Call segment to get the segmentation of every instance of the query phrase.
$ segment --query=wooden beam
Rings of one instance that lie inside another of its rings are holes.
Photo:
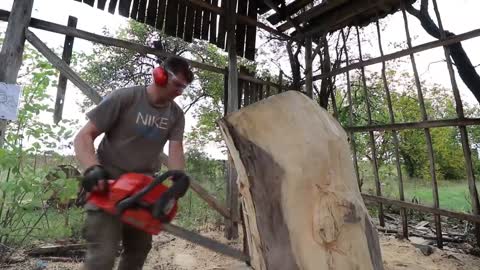
[[[305,67],[306,87],[306,93],[311,99],[313,96],[313,83],[312,78],[313,74],[312,67],[312,38],[308,36],[305,40]]]
[[[33,33],[30,30],[26,29],[25,32],[26,39],[41,53],[46,57],[48,61],[71,81],[89,98],[96,103],[99,103],[102,99],[102,97],[82,79],[61,59],[53,52]]]
[[[300,9],[313,2],[313,0],[298,0],[292,2],[286,6],[283,10],[284,13],[288,16],[290,16],[294,13],[300,10]],[[271,15],[266,19],[273,25],[274,25],[282,21],[286,19],[280,15],[281,14],[276,13]]]
[[[320,35],[343,27],[347,23],[354,19],[357,16],[361,14],[377,7],[381,1],[377,0],[373,1],[369,0],[358,0],[352,1],[349,6],[345,8],[340,8],[335,11],[330,10],[322,15],[312,18],[308,17],[310,26],[305,28],[303,32],[297,32],[296,35],[297,38],[301,39],[306,36]],[[338,2],[345,1],[346,0],[342,0]]]
[[[33,0],[25,0],[21,1],[19,0],[13,2],[12,10],[12,14],[8,19],[8,24],[3,45],[0,54],[0,82],[4,82],[8,84],[16,84],[18,73],[21,66],[25,40],[25,35],[24,33],[30,22],[33,5]],[[7,124],[6,120],[0,120],[0,148],[2,148],[4,143]]]
[[[247,16],[234,14],[234,17],[237,23],[241,23],[253,26],[256,26],[267,31],[267,32],[271,33],[288,40],[292,40],[293,38],[281,32],[258,21]],[[225,18],[225,12],[223,8],[211,5],[201,0],[180,0],[185,2],[186,4],[195,6],[205,10],[208,10]],[[229,1],[225,0],[223,1]]]
[[[421,205],[389,198],[381,197],[376,196],[362,193],[363,199],[375,202],[383,203],[400,207],[404,207],[404,208],[416,210],[427,213],[464,220],[480,224],[480,215],[473,215],[465,213],[456,212],[439,208],[435,208],[430,206]]]
[[[238,110],[239,106],[238,93],[238,74],[236,48],[236,37],[235,24],[236,0],[226,0],[225,12],[227,36],[227,47],[229,63],[228,68],[228,92],[227,115]],[[227,239],[238,239],[238,223],[232,220],[238,220],[239,210],[238,197],[237,176],[235,167],[230,157],[229,158],[227,168],[228,172],[226,182],[227,180],[227,205],[229,205],[231,219],[226,221],[226,229],[225,231]]]
[[[297,32],[301,32],[302,29],[300,28],[299,24],[296,19],[289,18],[291,17],[287,15],[285,18],[289,24],[293,26],[296,30]],[[281,10],[271,1],[273,0],[263,0],[265,4],[275,11],[277,14],[281,14]],[[284,32],[283,30],[282,32]]]
[[[171,234],[193,243],[201,246],[216,252],[244,262],[249,262],[250,260],[249,256],[245,254],[241,251],[234,248],[210,239],[201,235],[197,233],[192,232],[170,223],[166,223],[162,225],[163,230]]]
[[[435,120],[429,120],[420,122],[402,123],[388,124],[365,126],[347,126],[343,128],[350,132],[357,132],[380,131],[390,131],[394,130],[415,129],[431,128],[442,127],[459,126],[480,125],[480,118],[465,118],[461,119],[457,119]]]
[[[323,15],[340,6],[350,2],[350,0],[338,0],[334,1],[327,1],[320,4],[300,14],[293,19],[299,23],[303,23],[308,22],[312,19]],[[295,25],[288,21],[276,28],[280,31],[283,32],[295,26]],[[297,30],[299,33],[298,29]]]
[[[37,19],[32,18],[29,26],[36,28],[75,37],[110,46],[120,47],[144,54],[150,54],[163,57],[173,56],[172,54],[150,47],[144,46],[140,44],[123,40],[103,36],[74,28],[72,28],[57,24]],[[198,68],[219,73],[223,73],[224,69],[195,61],[185,59],[190,63],[192,67]],[[0,20],[8,20],[10,12],[4,10],[0,10]]]
[[[62,118],[67,82],[67,77],[60,72],[57,88],[57,92],[55,106],[53,120],[56,125]],[[67,65],[70,65],[73,49],[74,37],[66,35],[65,38],[62,59]],[[68,27],[76,28],[77,23],[77,18],[69,16],[68,23]]]
[[[449,37],[444,40],[438,40],[430,42],[415,46],[410,49],[403,50],[380,57],[373,58],[362,62],[356,62],[349,65],[345,67],[337,69],[331,72],[323,74],[313,76],[313,81],[324,79],[328,77],[334,76],[351,70],[376,64],[380,63],[383,61],[388,61],[424,51],[427,50],[443,46],[446,46],[480,36],[480,29],[476,29],[462,34]],[[301,81],[301,85],[305,83],[305,81]]]

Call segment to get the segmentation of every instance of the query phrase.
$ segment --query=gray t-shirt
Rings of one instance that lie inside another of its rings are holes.
[[[99,131],[106,133],[97,150],[97,156],[100,162],[114,179],[126,172],[132,172],[152,174],[159,170],[160,166],[159,156],[162,151],[167,140],[174,141],[182,141],[185,122],[183,110],[173,101],[162,107],[155,107],[147,100],[146,86],[137,86],[115,90],[109,95],[97,106],[87,113],[87,117],[92,121]]]

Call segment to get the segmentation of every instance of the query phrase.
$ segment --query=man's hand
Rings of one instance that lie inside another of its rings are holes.
[[[106,170],[100,165],[93,165],[85,170],[82,182],[82,185],[85,190],[89,192],[106,192],[108,189],[108,184],[109,176]]]

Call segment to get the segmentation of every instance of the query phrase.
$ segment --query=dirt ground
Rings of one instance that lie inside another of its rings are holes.
[[[245,264],[194,245],[181,239],[176,238],[166,234],[155,237],[154,241],[153,248],[148,257],[144,270],[191,270],[195,269],[208,270],[246,270],[250,269]],[[434,248],[434,252],[429,256],[423,255],[420,250],[414,247],[410,241],[396,239],[392,236],[384,235],[380,235],[384,265],[386,270],[435,270],[439,269],[452,270],[456,269],[467,270],[471,270],[480,269],[480,258],[447,250],[441,250]],[[1,269],[16,269],[53,270],[80,269],[80,262],[53,262],[36,258],[32,258],[27,261],[8,266],[1,267]],[[217,230],[203,231],[202,235],[212,238],[240,249],[242,243],[238,241],[228,241],[223,237],[223,233]]]

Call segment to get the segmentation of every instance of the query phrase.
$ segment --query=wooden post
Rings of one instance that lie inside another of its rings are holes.
[[[400,161],[400,156],[398,134],[397,129],[392,131],[393,137],[394,147],[396,166],[398,179],[399,193],[399,199],[404,202],[404,193],[403,180]],[[386,65],[385,61],[382,61],[382,78],[385,91],[386,91],[387,103],[389,111],[390,121],[392,124],[396,122],[395,121],[392,105],[390,92],[388,83],[386,75]],[[402,220],[402,234],[404,238],[408,238],[408,224],[406,212],[406,208],[401,208],[400,212]],[[382,58],[384,55],[380,27],[378,19],[376,23],[378,40],[379,48]]]
[[[283,77],[283,73],[281,69],[279,72],[279,81],[278,85],[279,83],[278,93],[284,92],[283,91],[283,87],[282,83]]]
[[[459,127],[461,138],[462,145],[465,161],[465,165],[469,189],[472,205],[472,210],[475,215],[480,215],[480,206],[473,168],[471,156],[471,152],[470,145],[468,139],[468,135],[467,130],[465,125],[460,125]],[[450,54],[450,50],[448,46],[443,46],[448,69],[455,100],[456,104],[456,108],[459,119],[465,119],[464,114],[463,107],[456,79]],[[436,14],[437,19],[439,28],[441,33],[441,40],[445,40],[446,36],[443,26],[440,14],[436,0],[433,0],[434,10]],[[480,224],[476,223],[475,226],[475,233],[477,241],[477,245],[480,245]]]
[[[351,143],[351,149],[353,157],[353,162],[356,178],[360,192],[362,189],[362,182],[360,178],[359,173],[357,154],[356,147],[355,136],[354,132],[349,131],[349,135]],[[351,88],[349,71],[346,71],[347,87],[347,95],[349,103],[349,125],[353,127],[353,102],[351,92]],[[341,31],[342,39],[344,44],[343,49],[344,49],[346,65],[348,66],[349,64],[349,57],[347,48],[346,43],[347,42],[343,28]]]
[[[429,158],[430,164],[430,173],[432,180],[433,202],[435,208],[439,208],[439,200],[437,180],[436,178],[435,163],[433,148],[431,134],[429,129],[425,127],[424,132],[427,146],[427,150]],[[425,107],[421,85],[419,76],[414,55],[413,56],[413,52],[410,57],[416,85],[422,119],[424,121],[428,120],[428,118]],[[435,225],[437,240],[437,244],[438,248],[442,248],[443,246],[441,224],[441,219],[439,215],[434,215]],[[407,42],[408,48],[411,49],[412,45],[407,16],[405,9],[405,4],[406,3],[402,2],[402,11]]]
[[[227,48],[229,60],[228,85],[228,94],[227,113],[231,113],[238,110],[238,75],[237,66],[236,43],[235,22],[236,0],[226,0],[226,8],[225,6],[226,14],[227,44]],[[239,206],[238,201],[238,189],[236,181],[237,177],[236,171],[233,163],[230,156],[227,168],[228,173],[227,186],[227,202],[230,212],[231,220],[226,220],[226,226],[225,235],[227,239],[238,239],[238,223],[233,220],[238,220],[239,215],[238,210]]]
[[[376,196],[382,196],[378,168],[377,154],[374,135],[374,131],[369,131],[370,146],[372,151],[373,167],[376,189]],[[367,109],[368,125],[372,125],[372,121],[370,103],[369,101],[364,67],[361,67],[361,73],[362,83],[364,92],[366,105]],[[359,61],[361,62],[363,61],[360,37],[358,26],[356,26],[357,40],[359,52]],[[379,222],[381,227],[385,226],[384,216],[383,209],[383,205],[379,202]]]
[[[4,41],[0,55],[0,82],[4,82],[8,84],[15,84],[17,79],[18,73],[21,66],[25,40],[25,29],[29,26],[34,0],[15,0],[13,4],[11,13],[9,19]],[[2,149],[5,138],[5,134],[7,126],[7,120],[0,120],[0,147]]]
[[[309,36],[305,38],[305,75],[306,79],[305,80],[306,93],[311,99],[313,96],[313,83],[312,76],[313,78],[312,61],[312,40],[311,36]]]
[[[57,124],[62,118],[63,109],[65,97],[67,82],[67,77],[62,73],[60,73],[59,78],[57,89],[57,93],[54,114],[54,123]],[[70,65],[72,54],[73,49],[74,37],[67,35],[65,38],[62,59],[64,61],[69,65]],[[68,27],[76,28],[77,22],[77,18],[69,16],[68,21]]]

